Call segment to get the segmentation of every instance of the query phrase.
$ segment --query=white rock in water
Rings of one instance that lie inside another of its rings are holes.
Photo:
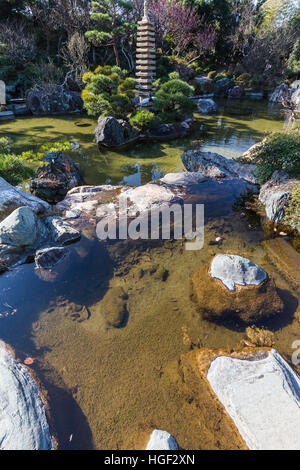
[[[36,213],[48,211],[51,209],[51,206],[46,202],[34,196],[27,192],[21,190],[11,185],[2,178],[0,176],[0,215],[8,211],[12,211],[19,207],[23,206],[27,206],[31,209]]]
[[[174,437],[169,434],[168,432],[160,430],[154,430],[152,433],[146,449],[147,450],[178,450],[178,445]]]
[[[183,172],[179,173],[169,173],[164,176],[161,180],[163,183],[172,185],[187,186],[194,184],[198,184],[208,180],[207,176],[205,176],[199,173],[195,172]]]
[[[242,360],[229,357],[218,357],[212,362],[208,371],[207,378],[214,392],[236,425],[240,433],[250,450],[300,450],[300,379],[292,369],[276,351],[273,350],[269,352],[262,351],[256,355]]]
[[[250,260],[237,255],[219,254],[213,260],[211,264],[210,271],[211,277],[221,280],[225,287],[231,291],[235,291],[235,286],[238,285],[244,286],[251,285],[260,285],[267,277],[266,272],[261,268]]]
[[[127,198],[135,205],[138,211],[142,212],[152,208],[154,206],[159,206],[168,203],[174,202],[177,198],[175,194],[169,189],[163,186],[156,184],[152,183],[148,183],[148,184],[130,189],[121,194],[119,197],[120,200]]]
[[[0,341],[0,450],[51,450],[53,445],[45,413],[45,408],[42,402],[37,388],[33,381],[24,367],[14,360],[12,356],[6,351],[4,343]]]

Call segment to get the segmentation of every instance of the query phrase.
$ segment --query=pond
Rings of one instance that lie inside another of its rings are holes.
[[[13,346],[20,361],[30,355],[35,361],[32,367],[48,392],[53,422],[61,449],[125,449],[144,448],[150,428],[164,429],[174,435],[182,449],[197,449],[235,448],[235,444],[224,437],[221,430],[212,429],[209,418],[215,413],[208,405],[205,397],[195,406],[192,392],[187,392],[178,368],[181,355],[198,346],[209,348],[232,348],[245,336],[245,326],[236,323],[218,324],[203,320],[191,295],[191,275],[217,253],[228,252],[248,257],[261,266],[274,278],[285,305],[284,314],[264,324],[275,333],[275,348],[289,360],[293,341],[300,337],[300,324],[294,317],[300,298],[299,290],[295,289],[269,259],[267,239],[274,236],[273,226],[245,207],[245,195],[254,188],[237,180],[220,183],[209,181],[194,187],[193,202],[205,203],[205,245],[201,251],[185,251],[182,241],[123,241],[100,243],[92,230],[84,232],[80,242],[69,246],[70,256],[45,276],[30,263],[19,266],[0,276],[0,338]],[[98,153],[92,140],[93,121],[87,118],[69,117],[24,119],[0,125],[1,132],[11,135],[20,150],[63,138],[77,140],[81,147],[80,163],[84,169],[86,183],[93,184],[109,182],[137,185],[159,177],[168,172],[182,171],[180,156],[183,150],[194,147],[194,140],[203,141],[203,148],[229,156],[238,156],[268,131],[282,128],[284,124],[277,111],[263,103],[242,103],[252,114],[234,115],[225,110],[218,115],[198,118],[191,136],[185,139],[162,144],[143,144],[125,152]],[[105,322],[105,313],[112,308],[114,291],[121,287],[128,294],[126,322],[119,328],[109,328]],[[154,275],[158,266],[168,271],[167,280]],[[78,128],[73,124],[79,119],[92,125]],[[221,245],[212,244],[217,236],[224,237]]]
[[[161,177],[166,173],[183,171],[183,166],[180,158],[183,151],[199,147],[203,142],[203,150],[219,153],[227,157],[232,158],[239,156],[262,137],[267,132],[281,130],[284,125],[279,107],[271,103],[251,101],[236,102],[219,101],[219,113],[212,116],[197,116],[192,133],[186,138],[163,143],[155,143],[139,144],[128,150],[119,152],[104,151],[99,152],[94,142],[94,129],[97,124],[95,120],[87,117],[74,116],[27,118],[0,124],[0,133],[12,137],[16,153],[31,149],[37,149],[45,143],[61,140],[72,140],[80,144],[80,151],[75,153],[73,158],[80,163],[87,184],[125,184],[136,186]]]

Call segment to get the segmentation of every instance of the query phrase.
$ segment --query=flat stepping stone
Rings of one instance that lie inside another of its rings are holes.
[[[152,433],[146,449],[147,450],[178,450],[178,445],[174,437],[170,435],[167,431],[159,430],[154,430]]]
[[[0,450],[52,450],[53,444],[48,425],[45,412],[45,408],[39,395],[38,389],[29,375],[25,367],[18,363],[7,351],[3,342],[0,342],[0,445]]]
[[[235,291],[236,285],[243,286],[247,286],[251,285],[258,286],[267,278],[267,273],[260,267],[248,259],[237,255],[222,254],[216,256],[211,263],[210,272],[211,277],[219,279],[228,290]]]
[[[211,364],[207,374],[207,378],[214,392],[232,419],[245,442],[250,450],[300,450],[300,378],[276,351],[271,351],[260,351],[254,356],[250,356],[245,359],[239,359],[222,356],[216,358]]]

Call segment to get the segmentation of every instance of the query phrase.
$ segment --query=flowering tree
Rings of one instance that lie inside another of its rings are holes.
[[[154,22],[155,22],[158,34],[162,41],[166,41],[174,47],[175,52],[178,57],[192,50],[193,56],[190,62],[197,60],[204,52],[213,48],[215,44],[217,37],[216,31],[205,21],[205,17],[197,14],[193,7],[184,7],[180,0],[151,0],[150,6]]]

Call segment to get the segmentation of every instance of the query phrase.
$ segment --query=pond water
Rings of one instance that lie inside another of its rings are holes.
[[[222,430],[213,428],[209,417],[214,415],[205,398],[196,404],[191,390],[187,391],[182,377],[178,371],[180,357],[196,345],[209,348],[233,348],[245,335],[245,326],[234,323],[217,324],[202,319],[191,296],[191,276],[217,253],[228,252],[248,257],[261,266],[274,278],[285,305],[284,314],[264,325],[275,332],[275,348],[289,360],[293,341],[300,337],[300,324],[294,317],[300,298],[300,292],[290,284],[268,258],[268,245],[263,241],[275,235],[274,228],[245,207],[245,195],[254,188],[237,180],[222,182],[206,182],[194,187],[191,202],[205,203],[205,244],[203,250],[187,252],[181,241],[126,241],[99,243],[92,228],[84,232],[80,242],[69,246],[70,255],[46,276],[28,262],[0,276],[0,337],[13,346],[20,361],[28,355],[36,359],[32,367],[48,392],[54,426],[62,449],[125,449],[144,448],[151,428],[165,429],[174,435],[182,448],[199,449],[235,448],[235,443],[222,436]],[[36,118],[1,124],[0,130],[11,135],[20,150],[60,138],[77,139],[81,146],[80,162],[84,168],[86,180],[89,184],[106,182],[140,184],[170,172],[183,170],[180,157],[183,150],[193,146],[192,140],[204,140],[204,147],[228,156],[239,155],[269,130],[281,129],[283,125],[277,111],[267,109],[267,104],[251,103],[252,115],[225,115],[198,118],[190,138],[162,144],[144,144],[122,153],[108,152],[100,155],[92,142],[92,127],[76,128],[73,123],[80,118]],[[112,308],[113,297],[109,294],[121,287],[128,294],[126,322],[119,328],[108,328],[104,315]],[[154,274],[159,265],[169,272],[166,281]],[[211,244],[218,235],[224,237],[221,246]],[[82,118],[86,122],[94,124],[90,119]]]
[[[59,140],[71,140],[80,143],[80,150],[73,155],[74,160],[79,162],[87,184],[126,184],[136,186],[161,177],[166,173],[183,171],[181,156],[183,151],[199,147],[203,143],[202,150],[215,152],[230,158],[239,156],[262,137],[267,132],[281,130],[284,124],[279,107],[271,103],[250,101],[237,102],[218,101],[219,113],[212,116],[197,116],[192,133],[184,139],[174,140],[164,143],[155,143],[139,144],[130,149],[119,152],[103,151],[99,152],[94,142],[93,132],[97,122],[91,118],[76,116],[27,118],[0,124],[0,135],[7,135],[12,138],[17,152],[32,149],[38,149],[42,144]]]

